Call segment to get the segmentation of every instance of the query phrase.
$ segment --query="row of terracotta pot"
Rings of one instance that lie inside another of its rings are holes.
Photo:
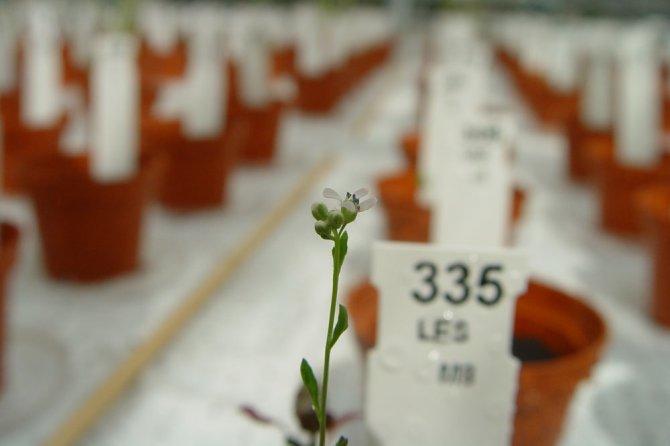
[[[560,92],[551,87],[547,80],[537,73],[530,72],[524,69],[519,60],[504,49],[498,47],[496,51],[499,60],[511,74],[518,91],[542,126],[546,128],[562,130],[578,112],[580,95],[578,90]]]
[[[164,206],[177,211],[189,211],[219,207],[226,199],[228,175],[240,158],[255,162],[270,162],[274,155],[282,108],[281,104],[273,103],[264,109],[241,109],[230,119],[224,131],[212,138],[190,139],[184,137],[179,121],[161,121],[145,113],[141,123],[141,160],[137,175],[126,180],[102,185],[94,181],[88,172],[88,159],[84,156],[64,156],[59,153],[58,140],[62,125],[46,130],[36,130],[11,126],[5,133],[5,177],[7,190],[27,193],[33,202],[41,236],[43,256],[47,271],[54,278],[82,281],[102,280],[132,271],[138,266],[143,215],[147,204],[156,197]]]
[[[570,121],[577,115],[579,107],[579,90],[564,92],[555,91],[544,77],[537,73],[527,71],[516,57],[503,48],[497,47],[496,54],[498,59],[511,75],[517,89],[539,122],[546,128],[563,130]]]
[[[325,114],[331,112],[344,96],[361,82],[373,71],[384,64],[388,59],[392,50],[392,42],[385,41],[363,51],[351,55],[342,65],[334,67],[318,75],[309,75],[299,72],[295,73],[298,89],[297,107],[302,111],[313,114]]]
[[[179,120],[158,120],[150,111],[158,88],[165,79],[183,76],[185,67],[185,46],[181,44],[165,56],[153,54],[143,44],[140,59],[142,70],[140,144],[142,151],[142,161],[137,175],[125,181],[108,184],[97,184],[88,173],[86,157],[66,157],[59,155],[57,141],[65,125],[65,118],[52,128],[36,130],[22,126],[19,114],[19,92],[5,97],[0,109],[9,124],[5,132],[5,173],[6,191],[25,191],[32,198],[40,229],[46,269],[52,277],[80,281],[102,280],[134,270],[138,265],[142,218],[146,204],[155,197],[168,208],[179,211],[188,211],[218,207],[225,202],[228,174],[238,160],[257,163],[269,163],[274,157],[278,130],[284,104],[274,101],[260,107],[249,107],[240,99],[238,73],[234,64],[228,63],[227,125],[224,131],[211,139],[185,139]],[[363,53],[351,59],[349,67],[341,71],[356,82],[387,58],[391,47],[383,46]],[[295,54],[291,47],[276,55],[272,66],[275,73],[290,74],[295,68]],[[351,80],[346,89],[354,85]]]
[[[650,308],[651,317],[662,326],[670,327],[670,282],[667,278],[667,272],[670,267],[670,184],[670,158],[664,153],[652,167],[640,167],[625,165],[617,161],[615,153],[615,139],[612,130],[594,130],[583,124],[575,112],[574,116],[568,117],[565,128],[568,146],[567,171],[570,178],[575,181],[593,184],[597,188],[599,195],[600,226],[607,232],[624,237],[644,237],[653,262],[653,290]],[[523,94],[524,79],[529,77],[515,58],[501,50],[498,57],[509,70]],[[670,128],[670,96],[665,94],[663,98],[663,118],[665,128]]]
[[[253,123],[237,121],[215,138],[187,140],[181,134],[178,123],[160,125],[164,130],[157,132],[149,149],[143,151],[137,174],[125,180],[109,183],[98,183],[90,176],[87,156],[63,156],[55,150],[37,153],[31,150],[27,156],[18,155],[17,168],[14,173],[22,190],[28,194],[33,202],[40,231],[45,263],[49,274],[56,278],[83,281],[101,280],[134,270],[137,266],[143,215],[147,204],[155,198],[168,208],[181,211],[215,208],[225,202],[228,176],[236,161],[236,157]]]

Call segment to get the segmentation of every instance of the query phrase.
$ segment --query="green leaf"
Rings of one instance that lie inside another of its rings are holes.
[[[346,254],[347,254],[348,246],[348,233],[345,231],[342,235],[339,242],[340,244],[340,250],[339,267],[341,268],[344,262]]]
[[[342,436],[338,439],[338,440],[335,446],[348,446],[348,440],[346,437]]]
[[[319,391],[317,381],[313,371],[307,360],[303,358],[300,369],[302,379],[305,386],[310,396],[312,404],[317,415],[317,419],[321,419],[321,413],[319,405]]]
[[[348,327],[348,314],[346,308],[340,304],[339,306],[338,319],[334,328],[333,331],[330,347],[332,348],[335,344],[341,335]]]

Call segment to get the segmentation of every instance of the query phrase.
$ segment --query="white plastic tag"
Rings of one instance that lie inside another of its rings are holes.
[[[14,35],[14,30],[10,28],[8,20],[2,16],[2,11],[0,11],[0,94],[11,90],[15,87],[16,81],[16,39]]]
[[[507,445],[511,438],[519,362],[510,355],[515,299],[526,290],[528,270],[525,257],[517,251],[502,249],[474,250],[460,250],[422,244],[379,242],[374,245],[372,278],[379,292],[377,347],[368,355],[368,376],[365,415],[369,433],[376,444],[387,446],[439,446],[450,444],[462,446]]]
[[[225,90],[227,82],[226,73],[222,68],[222,51],[220,47],[220,40],[216,30],[203,25],[201,30],[194,30],[189,43],[189,64],[186,79],[187,100],[184,112],[184,131],[187,136],[194,138],[203,138],[215,136],[220,133],[225,126]]]
[[[431,225],[431,240],[439,244],[476,247],[501,246],[505,243],[507,237],[511,204],[511,163],[504,144],[502,122],[480,112],[462,118],[458,131],[451,138],[445,137],[443,142],[447,147],[443,149],[439,164],[440,170],[436,177],[436,197],[433,208],[434,221]]]
[[[177,12],[168,4],[160,3],[146,2],[140,10],[139,17],[140,24],[144,35],[151,49],[159,54],[168,54],[176,45],[178,37],[178,25],[176,17]]]
[[[616,150],[617,158],[622,164],[640,167],[653,166],[658,160],[661,152],[660,135],[660,112],[658,65],[653,30],[640,27],[625,31],[620,49],[617,78],[619,95],[616,102]]]
[[[21,113],[23,121],[34,127],[47,127],[55,124],[62,112],[61,81],[62,68],[61,49],[61,38],[58,29],[55,12],[46,4],[33,4],[29,10],[28,23],[28,32],[25,41],[25,53],[23,75],[23,89],[21,99]]]
[[[92,77],[92,129],[91,152],[91,175],[100,182],[108,182],[126,179],[136,172],[138,158],[137,154],[138,136],[139,90],[136,59],[137,53],[137,43],[132,36],[119,33],[100,36],[94,55]]]
[[[72,55],[75,62],[79,68],[88,67],[90,61],[92,49],[92,43],[98,30],[99,20],[98,11],[93,4],[81,4],[77,6],[77,12],[72,14],[71,21],[68,28],[69,32],[69,38],[68,40],[72,50]]]
[[[547,72],[548,79],[551,86],[555,90],[564,93],[568,93],[574,90],[577,86],[578,78],[579,74],[578,70],[577,59],[578,55],[576,45],[574,41],[574,31],[569,28],[567,24],[562,27],[557,27],[551,34],[551,51],[547,52],[553,56],[547,60],[549,66]]]
[[[592,36],[591,49],[585,62],[585,67],[583,91],[580,103],[580,116],[585,125],[592,129],[603,130],[610,128],[612,120],[612,102],[613,70],[612,55],[607,45],[612,43],[600,41],[608,36],[605,30]]]
[[[297,57],[297,63],[300,73],[309,76],[316,76],[322,74],[327,68],[327,59],[324,55],[323,47],[325,46],[322,20],[317,9],[310,5],[302,5],[297,8],[295,17]]]
[[[245,44],[245,51],[239,57],[241,97],[245,104],[250,106],[259,107],[265,105],[269,98],[269,57],[267,45],[260,33],[256,30],[250,29],[248,32]]]
[[[418,164],[421,180],[419,199],[424,205],[430,206],[436,202],[439,191],[436,181],[442,173],[443,152],[445,148],[445,140],[451,140],[458,131],[462,117],[480,108],[482,104],[482,96],[486,81],[486,75],[478,70],[463,66],[448,67],[440,66],[432,69],[428,78],[428,100],[426,117],[422,131],[422,149],[419,153]]]

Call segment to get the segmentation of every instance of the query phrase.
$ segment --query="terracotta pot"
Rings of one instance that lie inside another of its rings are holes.
[[[100,185],[89,177],[86,157],[70,158],[55,156],[30,162],[23,167],[21,177],[32,200],[40,232],[43,256],[47,271],[53,278],[85,282],[98,281],[133,271],[137,268],[143,217],[145,206],[157,189],[163,165],[158,157],[153,157],[143,160],[138,175],[128,180]]]
[[[377,183],[380,201],[386,213],[388,229],[388,236],[389,240],[424,242],[429,241],[430,225],[430,210],[418,204],[415,197],[417,188],[417,180],[416,175],[413,171],[409,170],[382,178]]]
[[[273,77],[294,76],[296,71],[296,49],[294,45],[287,45],[273,52],[271,64],[271,72]]]
[[[579,95],[577,91],[568,93],[560,93],[549,89],[539,98],[535,108],[535,113],[545,128],[564,131],[569,122],[574,120],[578,113]]]
[[[496,58],[505,68],[513,73],[510,74],[516,75],[517,69],[518,64],[516,59],[508,50],[501,46],[496,46],[494,50]]]
[[[326,114],[332,111],[337,102],[339,89],[337,73],[333,70],[327,72],[317,76],[306,76],[298,73],[297,78],[298,95],[297,100],[297,107],[304,112],[314,114]]]
[[[6,285],[9,279],[9,275],[16,256],[19,234],[17,228],[8,224],[2,224],[1,233],[2,237],[0,241],[0,395],[4,387],[4,355],[6,339],[8,313],[7,310]]]
[[[175,119],[165,120],[157,118],[151,115],[146,115],[142,117],[140,129],[140,146],[142,150],[148,153],[167,153],[175,146],[181,144],[181,138],[182,128],[180,120]]]
[[[662,116],[663,128],[666,133],[670,131],[670,97],[667,95],[665,95],[662,101]]]
[[[635,208],[635,194],[643,188],[658,183],[670,183],[670,162],[669,158],[663,158],[654,168],[645,168],[631,167],[622,165],[615,160],[613,153],[604,147],[591,147],[589,155],[590,161],[595,168],[595,174],[600,196],[600,224],[603,229],[617,235],[626,236],[633,236],[641,234],[641,226]]]
[[[589,179],[592,175],[591,164],[588,159],[588,155],[589,147],[596,146],[604,147],[606,150],[613,151],[614,143],[613,133],[610,131],[602,131],[590,129],[582,124],[579,119],[573,119],[567,127],[568,160],[567,169],[569,177],[573,180],[578,181],[584,181]]]
[[[222,205],[225,201],[227,194],[227,183],[228,175],[237,159],[246,137],[246,128],[237,122],[215,137],[206,139],[187,139],[180,135],[177,143],[167,145],[167,166],[164,180],[160,193],[160,201],[164,206],[177,211],[189,211],[215,208]]]
[[[60,138],[67,121],[64,116],[55,126],[44,128],[33,128],[25,126],[19,118],[5,121],[0,143],[4,148],[4,161],[2,165],[4,190],[12,195],[25,192],[21,185],[19,174],[20,165],[29,161],[39,159],[46,156],[52,156],[58,152]]]
[[[597,361],[607,336],[605,323],[598,313],[579,299],[567,295],[555,289],[531,281],[526,294],[519,298],[516,309],[513,352],[522,360],[516,404],[517,409],[514,421],[513,446],[554,446],[560,435],[567,409],[577,385],[589,376],[592,368]],[[378,298],[376,289],[370,283],[363,283],[350,292],[347,302],[351,321],[361,346],[366,350],[374,346],[376,338],[376,327]],[[548,355],[543,358],[528,354],[527,346],[534,350],[539,347]]]
[[[607,329],[604,321],[599,314],[582,300],[568,295],[558,290],[530,281],[527,294],[519,298],[517,303],[514,333],[516,346],[527,340],[543,346],[554,358],[542,360],[530,360],[522,356],[522,366],[519,378],[519,390],[517,396],[517,410],[514,423],[513,445],[553,446],[558,441],[566,413],[577,385],[589,376],[592,368],[598,360],[607,336]],[[517,357],[520,348],[516,347]]]
[[[640,191],[636,197],[636,202],[641,218],[641,223],[646,236],[653,263],[653,291],[650,309],[651,314],[654,320],[666,328],[670,328],[670,276],[668,272],[670,268],[670,185],[657,185]]]
[[[354,54],[350,55],[347,61],[342,68],[343,74],[343,78],[342,95],[345,95],[362,82],[369,73],[367,68],[365,65],[364,55],[358,54]]]
[[[228,78],[227,106],[227,118],[233,120],[241,116],[244,109],[240,92],[239,70],[233,60],[227,60],[225,66]]]
[[[187,49],[184,41],[180,40],[171,52],[164,54],[156,53],[145,40],[141,40],[138,59],[139,68],[141,77],[171,79],[183,77],[186,71],[187,61]]]
[[[512,223],[514,224],[518,223],[521,219],[523,215],[526,203],[526,192],[522,189],[516,186],[513,190],[512,206],[511,215]]]
[[[350,290],[347,297],[346,305],[350,316],[349,321],[353,326],[358,341],[363,350],[367,351],[376,344],[377,328],[378,302],[378,293],[375,287],[369,282],[365,281]]]
[[[520,91],[526,102],[535,116],[538,116],[539,112],[543,105],[547,105],[547,95],[548,89],[543,79],[537,73],[529,73],[522,70],[520,73],[519,83],[518,83]]]
[[[242,113],[242,118],[248,127],[245,140],[241,152],[241,160],[245,162],[254,163],[268,163],[272,161],[274,157],[277,144],[278,134],[283,107],[281,103],[277,102],[273,102],[263,107],[257,108],[246,107]]]
[[[416,166],[418,154],[420,147],[420,143],[421,139],[418,131],[411,131],[406,133],[402,136],[401,145],[405,158],[410,168],[415,168]]]

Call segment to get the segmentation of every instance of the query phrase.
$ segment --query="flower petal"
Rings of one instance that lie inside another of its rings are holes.
[[[352,201],[348,200],[346,200],[342,202],[342,207],[343,207],[349,211],[352,212],[356,212],[357,210],[355,205]]]
[[[361,212],[367,210],[371,208],[377,203],[377,199],[375,198],[370,198],[359,204],[359,212]]]
[[[323,196],[326,198],[336,199],[337,200],[342,201],[341,197],[336,191],[331,188],[325,188],[323,191]]]
[[[354,195],[358,198],[360,198],[368,194],[368,190],[365,188],[361,188],[354,192]]]

